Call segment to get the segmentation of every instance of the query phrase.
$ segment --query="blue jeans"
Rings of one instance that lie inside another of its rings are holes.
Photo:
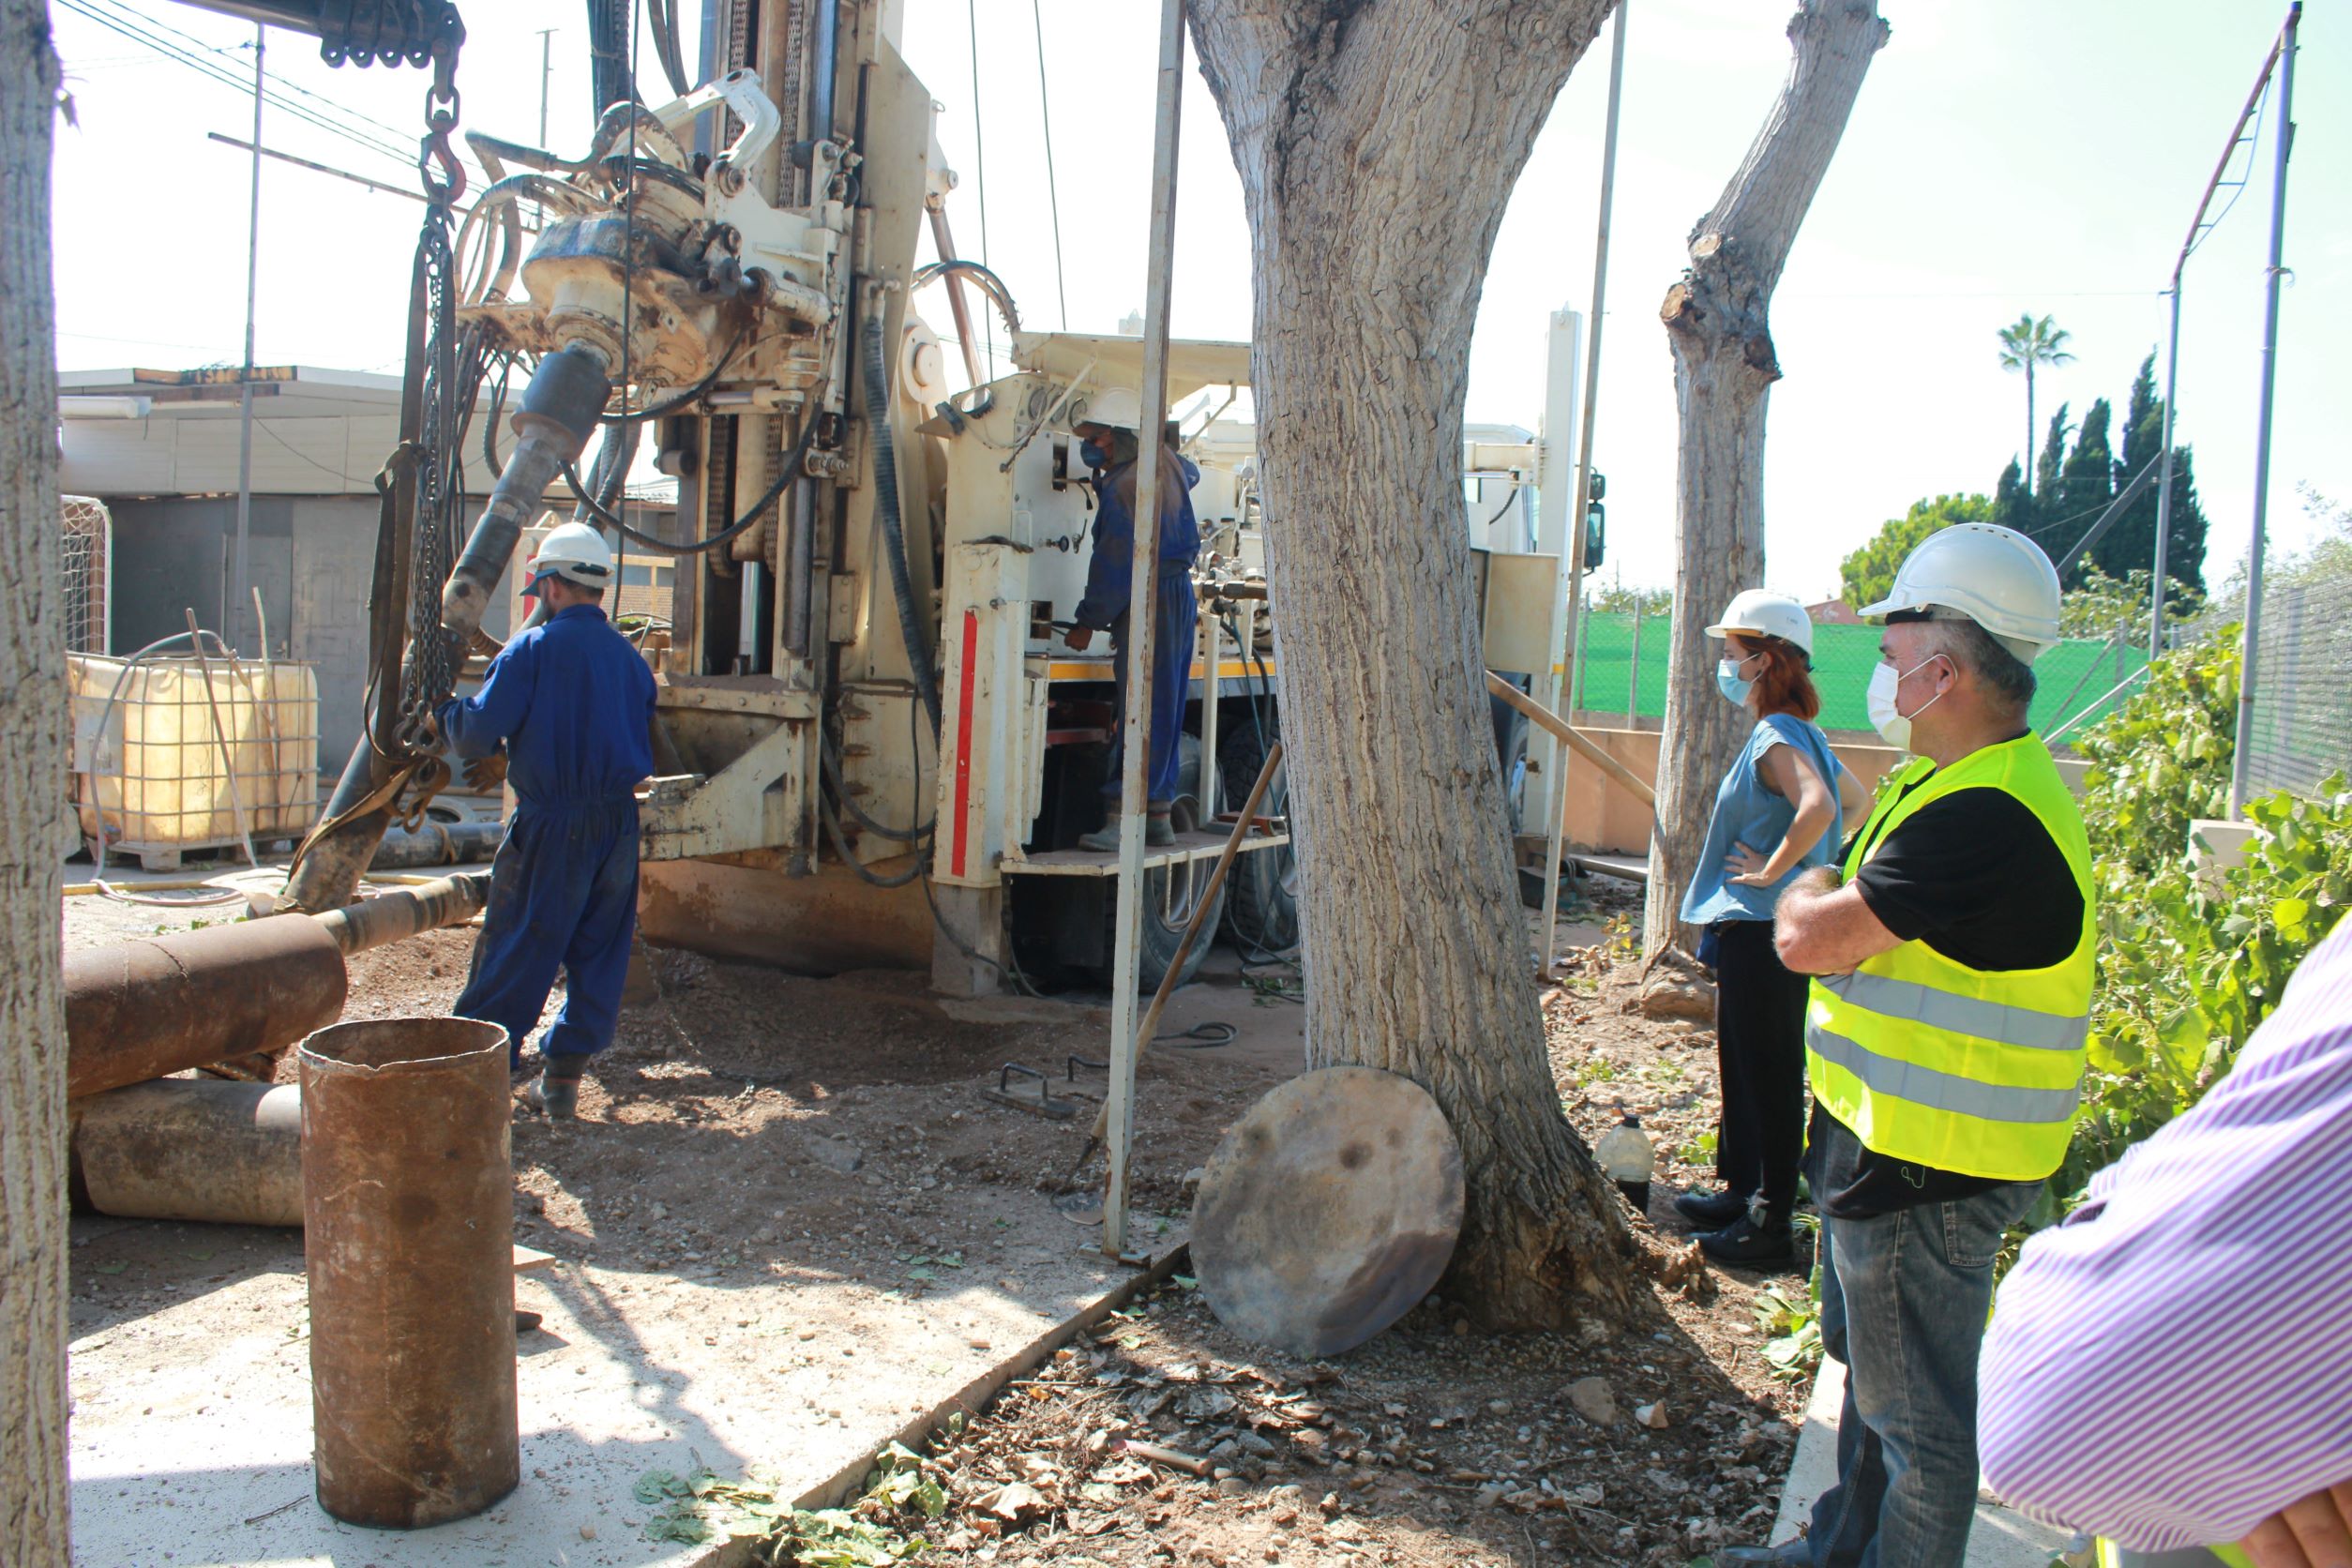
[[[1837,1441],[1838,1483],[1816,1502],[1808,1540],[1813,1568],[1963,1568],[1981,1478],[1976,1439],[1977,1360],[1994,1289],[1993,1266],[2006,1229],[2032,1207],[2042,1184],[2007,1184],[1956,1201],[1923,1204],[1865,1220],[1824,1219],[1822,1239],[1824,1349],[1849,1368]],[[1824,1192],[1842,1188],[1862,1148],[1850,1132],[1832,1123],[1828,1145],[1817,1153]]]

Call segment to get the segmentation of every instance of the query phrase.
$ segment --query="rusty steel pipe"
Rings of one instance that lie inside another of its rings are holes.
[[[301,1147],[310,1317],[316,1495],[323,1509],[342,1521],[377,1528],[416,1529],[477,1514],[515,1489],[520,1474],[514,1315],[509,1097],[506,1032],[495,1025],[458,1018],[398,1018],[340,1024],[313,1033],[300,1048]]]
[[[485,907],[490,880],[489,873],[465,873],[380,895],[310,918],[327,931],[342,955],[348,956],[473,918]]]
[[[299,1095],[296,1087],[199,1078],[156,1080],[76,1100],[71,1107],[70,1176],[74,1196],[100,1213],[124,1217],[292,1227],[303,1224]]]
[[[315,920],[281,915],[138,941],[68,955],[64,964],[68,1043],[67,1072],[68,1097],[80,1097],[254,1052],[280,1050],[339,1017],[347,994],[343,957],[333,935]]]

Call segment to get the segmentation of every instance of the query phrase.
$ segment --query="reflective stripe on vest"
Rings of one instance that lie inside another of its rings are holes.
[[[1810,988],[1806,1033],[1809,1075],[1819,1101],[1869,1149],[1902,1161],[1998,1180],[2039,1180],[2057,1168],[2065,1153],[2086,1057],[2094,931],[2088,844],[2078,813],[2043,743],[2031,734],[1975,752],[1945,770],[1921,761],[1897,773],[1857,839],[1843,869],[1849,880],[1900,824],[1936,799],[1969,788],[2001,789],[2034,814],[2065,857],[2085,902],[2076,947],[2060,963],[2040,971],[1975,971],[1914,940],[1864,961],[1852,974],[1817,978]]]
[[[2097,1545],[2099,1568],[2254,1568],[2253,1560],[2241,1548],[2234,1545],[2187,1548],[2153,1553],[2132,1551],[2102,1538]]]

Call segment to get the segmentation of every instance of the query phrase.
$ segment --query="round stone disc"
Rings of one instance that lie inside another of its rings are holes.
[[[1464,1181],[1459,1148],[1438,1105],[1425,1090],[1407,1078],[1363,1066],[1335,1066],[1307,1073],[1268,1093],[1231,1127],[1205,1169],[1194,1208],[1191,1248],[1200,1289],[1221,1321],[1248,1339],[1304,1356],[1327,1356],[1361,1344],[1394,1322],[1427,1294],[1450,1261],[1464,1216]]]

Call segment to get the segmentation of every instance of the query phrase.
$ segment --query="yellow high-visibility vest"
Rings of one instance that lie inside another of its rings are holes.
[[[2068,1145],[2086,1060],[2095,929],[2088,848],[2081,817],[2043,741],[2030,734],[1978,750],[1946,769],[1921,759],[1894,774],[1845,862],[1848,881],[1898,826],[1932,802],[1968,788],[1993,788],[2013,795],[2043,824],[2069,865],[2084,902],[2080,934],[2072,953],[2050,968],[2016,971],[1975,971],[1914,940],[1865,960],[1852,973],[1815,978],[1810,988],[1806,1031],[1808,1072],[1817,1099],[1869,1150],[1902,1161],[1995,1180],[2039,1181],[2058,1168]]]
[[[2233,1544],[2160,1553],[2139,1553],[2118,1547],[2112,1542],[2103,1539],[2097,1543],[2098,1568],[2254,1568],[2253,1560],[2239,1547]]]

